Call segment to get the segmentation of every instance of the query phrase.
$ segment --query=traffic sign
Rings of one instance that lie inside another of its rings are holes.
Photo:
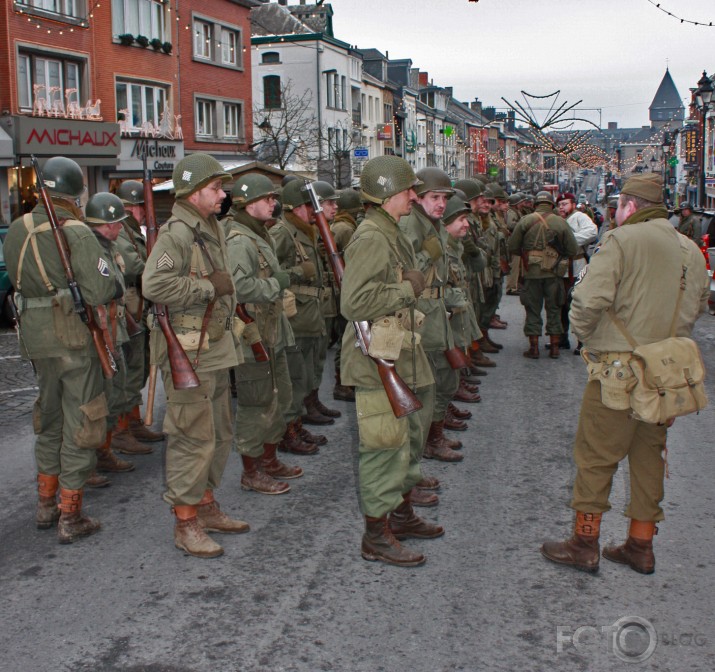
[[[354,150],[354,157],[357,158],[368,158],[369,154],[369,152],[368,148],[364,147],[356,147]]]

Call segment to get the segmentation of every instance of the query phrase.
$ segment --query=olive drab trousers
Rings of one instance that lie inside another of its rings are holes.
[[[222,369],[199,372],[200,387],[184,390],[174,390],[170,372],[161,369],[167,399],[166,412],[163,429],[168,436],[166,452],[166,491],[163,499],[173,505],[197,505],[207,489],[215,489],[219,486],[233,442],[233,430],[228,369]]]
[[[430,364],[435,382],[435,394],[434,409],[432,417],[432,422],[439,422],[444,420],[447,408],[459,388],[459,371],[452,369],[443,352],[428,351],[426,354]]]
[[[435,385],[428,385],[417,389],[416,394],[423,406],[420,410],[401,418],[395,418],[384,389],[356,388],[356,403],[359,437],[359,483],[362,512],[366,516],[379,518],[395,510],[403,502],[403,495],[414,487],[422,478],[420,463],[432,417]]]
[[[33,409],[33,425],[36,436],[35,451],[38,473],[60,476],[60,488],[74,490],[82,489],[96,463],[96,450],[105,440],[108,409],[103,387],[104,381],[99,361],[96,357],[74,356],[66,352],[63,357],[33,359],[39,387],[39,394]]]
[[[304,406],[303,401],[314,388],[315,374],[320,348],[322,336],[299,337],[295,336],[295,346],[286,347],[286,354],[292,388],[292,399],[288,409],[283,413],[286,423],[291,422],[302,415]]]
[[[542,336],[543,330],[542,310],[545,306],[546,316],[546,335],[559,335],[563,333],[563,327],[561,319],[561,307],[564,298],[563,283],[562,279],[557,277],[548,278],[525,278],[523,285],[523,289],[520,295],[520,300],[526,311],[526,317],[524,325],[524,335],[529,336]]]
[[[285,434],[286,424],[284,415],[291,406],[292,396],[291,380],[285,350],[271,354],[271,362],[252,362],[242,364],[235,368],[237,399],[236,415],[234,424],[235,448],[238,453],[255,458],[262,457],[264,450],[264,443],[277,444]]]
[[[573,490],[572,509],[587,513],[600,513],[610,510],[609,496],[613,477],[621,460],[628,457],[630,476],[630,500],[625,513],[627,517],[641,521],[659,521],[665,518],[660,503],[663,498],[664,459],[662,453],[666,446],[666,427],[646,423],[632,419],[629,410],[612,410],[602,404],[600,382],[595,380],[587,383],[584,393],[577,432],[574,445],[574,456],[577,472]]]

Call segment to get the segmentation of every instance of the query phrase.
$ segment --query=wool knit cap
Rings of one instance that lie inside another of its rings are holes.
[[[653,203],[663,203],[663,184],[661,176],[655,173],[646,173],[648,174],[637,175],[628,179],[622,189],[620,193],[636,196]]]

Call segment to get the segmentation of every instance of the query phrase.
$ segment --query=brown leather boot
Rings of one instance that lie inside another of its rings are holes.
[[[413,487],[410,492],[410,498],[413,506],[420,507],[433,507],[439,505],[439,498],[435,493],[415,487]]]
[[[433,524],[422,519],[415,514],[411,501],[410,492],[403,494],[403,500],[396,510],[391,513],[389,517],[390,530],[398,540],[409,538],[415,538],[428,539],[440,537],[444,534],[444,527]]]
[[[471,419],[472,415],[471,411],[457,407],[454,404],[450,402],[448,406],[448,411],[456,418],[464,420]]]
[[[172,510],[176,517],[174,532],[174,542],[176,547],[182,550],[188,555],[203,558],[213,558],[223,555],[224,551],[222,547],[212,539],[208,535],[198,520],[197,507],[189,505],[175,505]]]
[[[466,422],[455,417],[449,407],[448,408],[445,414],[444,427],[445,429],[455,431],[465,431],[469,428]]]
[[[306,414],[301,417],[304,424],[313,425],[330,425],[335,423],[333,418],[321,413],[317,405],[317,391],[315,390],[309,393],[303,400],[306,410]]]
[[[100,474],[94,469],[90,474],[85,483],[85,487],[96,489],[107,487],[111,485],[111,481],[104,475]]]
[[[60,502],[59,507],[61,514],[58,523],[58,540],[60,544],[70,544],[81,538],[91,535],[99,531],[101,526],[98,520],[82,515],[82,508],[83,490],[72,490],[61,488],[60,493]]]
[[[240,482],[241,488],[245,490],[254,491],[262,494],[271,495],[277,495],[284,494],[290,491],[290,485],[281,481],[275,479],[269,474],[259,470],[260,462],[260,458],[253,458],[246,455],[242,455],[243,471]]]
[[[97,450],[97,459],[96,470],[100,472],[118,473],[131,471],[135,469],[135,465],[131,462],[120,459],[114,453],[111,448],[112,436],[112,432],[107,432],[107,437],[104,444]]]
[[[318,446],[326,445],[328,442],[327,436],[319,434],[314,434],[304,427],[303,428],[302,419],[298,418],[295,422],[297,432],[302,441],[308,444],[314,444]]]
[[[455,401],[459,401],[465,403],[479,403],[481,400],[481,396],[476,393],[471,391],[466,387],[463,379],[460,379],[459,387],[453,398]]]
[[[427,459],[435,459],[439,461],[450,462],[458,462],[463,460],[463,456],[451,448],[446,444],[443,429],[444,421],[439,422],[434,422],[431,424],[423,455]]]
[[[480,353],[495,354],[499,352],[499,349],[490,343],[484,335],[482,338],[478,340],[479,345],[480,349]],[[475,363],[479,366],[489,366],[482,361],[477,360]]]
[[[320,413],[325,416],[332,418],[337,418],[341,417],[342,413],[335,409],[331,409],[327,407],[323,404],[319,398],[319,390],[317,389],[312,391],[315,406]]]
[[[118,423],[113,432],[111,446],[114,451],[124,454],[131,455],[138,455],[149,454],[153,452],[153,448],[144,444],[139,443],[129,429],[129,423],[126,414],[119,415]]]
[[[299,435],[296,428],[297,424],[296,421],[291,421],[288,425],[283,438],[278,446],[278,450],[282,452],[287,452],[300,455],[310,455],[318,453],[319,449],[317,445],[310,443],[306,443]]]
[[[559,358],[559,353],[560,342],[561,338],[560,335],[550,335],[550,348],[549,357],[553,359]]]
[[[573,537],[563,542],[551,541],[545,542],[541,548],[542,555],[553,562],[570,566],[585,572],[596,573],[599,567],[599,542],[600,526],[602,514],[577,512]]]
[[[539,348],[539,336],[532,336],[528,336],[529,342],[529,349],[523,352],[523,356],[528,358],[535,359],[539,359],[540,355]]]
[[[355,402],[355,390],[353,386],[348,386],[342,385],[341,381],[340,370],[336,368],[335,375],[335,384],[333,394],[333,399],[350,402]]]
[[[427,476],[423,474],[422,479],[417,483],[415,487],[422,490],[433,490],[435,491],[440,489],[441,485],[439,481],[436,477],[431,476]]]
[[[492,368],[496,367],[496,362],[487,357],[482,350],[481,345],[479,341],[474,341],[472,351],[471,349],[472,361],[478,367]],[[479,370],[480,372],[474,375],[486,375],[486,372]]]
[[[483,331],[483,337],[487,343],[491,346],[496,349],[496,353],[503,349],[503,345],[493,341],[489,334],[489,329]]]
[[[425,563],[424,555],[410,550],[401,545],[390,530],[387,515],[378,518],[365,516],[365,531],[362,538],[361,555],[366,561],[379,561],[393,565],[409,567],[419,566]]]
[[[139,441],[147,443],[158,442],[163,441],[167,436],[162,432],[155,432],[145,426],[144,422],[141,417],[139,406],[135,405],[128,415],[129,424],[128,425],[130,433]]]
[[[39,529],[49,529],[60,519],[60,511],[58,506],[56,497],[59,486],[59,479],[58,475],[54,475],[38,473],[37,476],[38,500],[36,515],[36,527]]]
[[[302,468],[298,466],[289,466],[280,461],[276,455],[277,445],[265,443],[263,456],[260,459],[260,470],[275,479],[282,479],[287,480],[301,477],[304,473]]]
[[[219,504],[214,500],[213,490],[207,489],[202,499],[196,507],[196,512],[199,524],[206,532],[210,532],[232,534],[238,534],[248,532],[250,528],[249,524],[240,520],[232,519],[221,510]]]
[[[602,554],[604,558],[613,562],[629,565],[635,571],[644,574],[652,574],[655,570],[655,559],[653,549],[653,537],[657,532],[656,523],[652,521],[643,521],[631,520],[628,538],[624,544],[619,546],[609,546],[605,547]]]

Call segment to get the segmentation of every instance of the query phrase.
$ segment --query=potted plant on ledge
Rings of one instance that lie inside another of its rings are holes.
[[[127,33],[118,35],[118,39],[123,46],[128,46],[132,45],[135,39],[132,34]]]
[[[157,51],[161,50],[163,44],[161,40],[157,38],[153,38],[150,42],[151,45],[154,50]]]
[[[140,35],[136,36],[136,42],[142,47],[146,48],[149,44],[149,38],[143,35]]]
[[[172,43],[167,41],[162,44],[162,49],[166,54],[170,54],[172,50]]]

